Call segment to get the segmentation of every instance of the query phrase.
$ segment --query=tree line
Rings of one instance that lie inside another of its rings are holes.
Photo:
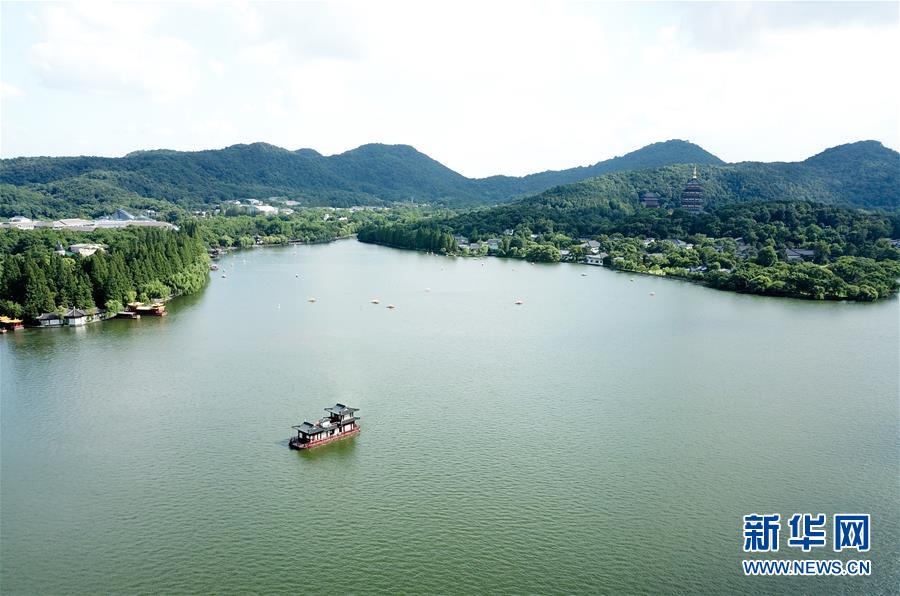
[[[104,308],[111,311],[122,310],[123,304],[135,300],[145,301],[196,292],[208,282],[208,258],[205,246],[198,236],[198,225],[189,221],[179,232],[154,228],[128,228],[87,233],[75,233],[49,229],[24,230],[8,229],[0,231],[0,313],[33,321],[43,313],[60,311],[73,307],[84,309]],[[85,258],[68,252],[67,247],[76,242],[100,244],[104,247]]]

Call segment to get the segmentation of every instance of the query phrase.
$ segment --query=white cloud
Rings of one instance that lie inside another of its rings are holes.
[[[688,138],[727,159],[801,159],[830,145],[869,137],[898,145],[898,80],[887,73],[897,71],[899,50],[895,5],[815,4],[739,4],[503,2],[352,2],[303,3],[44,5],[33,20],[5,30],[21,31],[33,70],[11,71],[4,62],[4,77],[22,84],[30,100],[4,106],[3,154],[92,152],[109,154],[150,147],[196,149],[263,140],[289,148],[309,147],[332,154],[369,142],[408,143],[467,175],[515,174],[587,164],[667,138]],[[14,56],[14,35],[3,35],[3,56]],[[91,138],[95,148],[71,145],[75,138]],[[141,127],[131,130],[123,125],[140,113]]]
[[[190,93],[195,79],[193,75],[196,53],[190,44],[179,38],[154,33],[153,27],[158,18],[158,11],[150,4],[84,3],[51,5],[43,8],[37,16],[38,41],[31,46],[31,61],[44,84],[55,88],[89,92],[104,95],[131,94],[146,95],[155,100],[167,101]]]
[[[14,99],[24,97],[25,93],[22,89],[12,84],[6,82],[0,81],[0,98],[5,99]]]

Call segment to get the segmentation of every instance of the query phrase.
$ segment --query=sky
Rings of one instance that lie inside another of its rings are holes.
[[[694,142],[727,161],[797,161],[841,143],[874,138],[893,148],[900,146],[900,16],[897,3],[669,3],[394,1],[185,3],[21,3],[2,0],[0,10],[0,156],[45,155],[123,155],[141,149],[199,150],[260,141],[291,149],[312,148],[330,156],[370,142],[409,144],[466,176],[515,175],[589,164],[675,137]]]

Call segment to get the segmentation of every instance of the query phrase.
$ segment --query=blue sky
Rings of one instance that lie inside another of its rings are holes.
[[[896,149],[900,135],[898,3],[569,3],[555,2],[113,3],[4,3],[0,4],[0,153],[4,158],[22,155],[122,155],[137,149],[164,148],[191,150],[262,141],[293,149],[309,147],[330,155],[370,142],[408,143],[465,175],[519,174],[593,163],[662,139],[681,138],[696,142],[726,160],[800,160],[831,145],[874,138]]]

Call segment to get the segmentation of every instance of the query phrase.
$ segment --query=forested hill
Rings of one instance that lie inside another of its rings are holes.
[[[37,216],[94,215],[123,206],[158,208],[166,201],[187,208],[199,208],[225,200],[282,196],[311,205],[341,206],[412,201],[438,203],[457,207],[500,203],[555,186],[614,171],[681,163],[723,163],[717,157],[688,142],[675,140],[656,144],[589,166],[520,177],[497,176],[483,179],[469,179],[407,145],[368,144],[338,155],[326,157],[311,149],[291,151],[263,143],[232,146],[224,149],[192,152],[162,150],[134,152],[122,158],[82,157],[35,157],[0,160],[0,216],[22,215]]]
[[[497,194],[490,189],[495,186],[505,194],[535,194],[552,187],[567,184],[613,172],[637,170],[677,164],[712,165],[725,165],[724,161],[695,144],[680,140],[672,140],[652,144],[625,155],[602,161],[590,166],[580,167],[557,171],[547,171],[520,177],[496,176],[475,181],[479,187],[485,190],[486,194]]]
[[[708,210],[723,204],[759,201],[808,201],[849,207],[878,208],[895,211],[900,203],[900,155],[873,140],[835,147],[799,163],[771,163],[749,162],[699,168],[699,178],[704,190],[704,204]],[[595,223],[619,220],[642,210],[639,198],[641,191],[652,191],[660,195],[663,207],[678,208],[682,189],[693,173],[691,165],[674,165],[662,167],[614,173],[550,189],[542,193],[503,205],[479,210],[459,218],[478,223],[479,229],[501,230],[522,224],[531,227],[543,220],[565,228],[587,232],[595,229]]]
[[[224,149],[192,152],[161,150],[136,152],[121,158],[81,157],[35,157],[0,160],[0,217],[16,215],[35,217],[96,216],[123,207],[164,209],[173,205],[189,209],[199,209],[230,199],[285,197],[309,205],[342,206],[414,201],[465,207],[497,204],[575,182],[574,189],[552,190],[537,201],[556,195],[592,197],[634,204],[641,190],[653,190],[665,197],[676,198],[693,164],[701,166],[701,177],[711,202],[742,200],[807,200],[848,206],[894,208],[900,203],[900,156],[874,140],[833,147],[800,163],[725,163],[695,144],[673,139],[589,166],[517,177],[499,176],[471,180],[407,145],[368,144],[335,156],[324,156],[311,149],[292,151],[261,143],[232,146]]]

